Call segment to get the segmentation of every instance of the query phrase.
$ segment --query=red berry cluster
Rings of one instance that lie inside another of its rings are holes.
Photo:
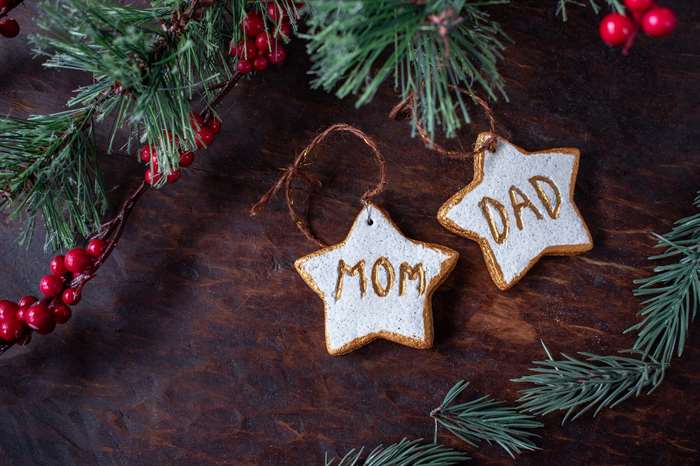
[[[267,17],[273,23],[273,32],[271,33],[265,30],[265,22],[262,14],[255,11],[248,12],[242,23],[244,38],[236,45],[231,45],[230,55],[238,58],[237,71],[244,74],[254,71],[263,71],[267,69],[269,64],[280,65],[286,60],[286,52],[279,42],[280,37],[287,41],[291,38],[292,29],[287,12],[273,2],[268,2],[265,8]],[[304,5],[296,4],[299,8]]]
[[[221,131],[221,121],[215,117],[211,117],[208,124],[199,113],[190,112],[190,120],[192,127],[195,132],[195,140],[198,148],[205,148],[213,143],[215,136]],[[162,175],[159,171],[157,156],[157,148],[150,145],[143,145],[139,151],[139,156],[142,162],[146,163],[150,163],[150,167],[146,170],[144,176],[145,180],[149,185],[153,185],[159,181]],[[192,151],[180,150],[179,167],[184,168],[189,167],[194,162],[195,156]],[[180,179],[182,173],[178,168],[166,176],[167,183],[174,183]]]
[[[657,6],[653,0],[625,0],[625,5],[629,11],[629,15],[614,13],[609,14],[603,18],[600,24],[599,31],[602,40],[609,46],[623,46],[625,52],[630,49],[640,26],[645,34],[651,37],[660,37],[669,35],[674,31],[676,24],[676,17],[671,9]]]
[[[25,341],[31,329],[40,334],[47,334],[52,332],[57,324],[62,324],[68,321],[72,314],[69,306],[79,303],[80,297],[80,290],[76,288],[70,288],[70,282],[77,276],[90,271],[93,267],[94,261],[104,253],[106,246],[106,241],[96,238],[89,241],[86,248],[73,248],[64,255],[58,255],[52,258],[49,265],[50,273],[42,277],[39,283],[39,290],[44,299],[39,300],[34,296],[24,296],[17,303],[7,300],[0,300],[0,340],[6,343],[21,343]]]
[[[20,30],[18,22],[11,18],[6,17],[7,13],[20,4],[22,0],[0,0],[0,35],[9,38],[14,38],[19,34]]]

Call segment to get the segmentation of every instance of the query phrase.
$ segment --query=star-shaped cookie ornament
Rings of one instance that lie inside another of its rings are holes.
[[[379,338],[421,349],[432,347],[433,329],[431,298],[434,291],[447,277],[456,264],[458,253],[450,249],[434,244],[416,241],[406,238],[383,210],[370,202],[361,210],[345,240],[298,259],[295,263],[295,268],[304,280],[322,299],[325,309],[326,348],[331,355],[345,354]]]
[[[480,147],[492,138],[496,138],[494,151],[484,150],[475,155],[473,181],[447,201],[439,210],[438,219],[441,224],[454,233],[473,239],[480,244],[487,266],[493,280],[500,289],[505,290],[513,286],[544,255],[567,255],[585,252],[593,248],[591,235],[573,199],[580,154],[576,148],[560,148],[530,153],[491,133],[480,133],[475,146]]]

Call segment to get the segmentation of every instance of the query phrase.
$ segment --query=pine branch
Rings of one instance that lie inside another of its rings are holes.
[[[9,210],[14,216],[26,218],[22,241],[29,241],[38,216],[42,216],[47,232],[45,249],[65,249],[75,241],[75,235],[89,236],[96,231],[105,208],[105,199],[95,158],[93,124],[114,112],[114,133],[124,126],[131,130],[125,149],[132,152],[131,140],[158,145],[157,160],[159,171],[165,175],[178,168],[180,149],[195,147],[194,133],[190,119],[191,99],[200,92],[206,101],[215,99],[210,83],[226,83],[232,75],[226,58],[229,32],[232,25],[224,16],[226,2],[157,0],[149,9],[124,6],[105,0],[63,0],[42,2],[43,15],[38,22],[45,32],[32,38],[37,53],[47,56],[46,67],[86,71],[93,75],[93,83],[76,90],[76,95],[68,103],[72,110],[52,115],[34,116],[28,119],[0,118],[0,206]]]
[[[465,454],[442,445],[425,443],[420,439],[410,441],[404,438],[399,442],[385,447],[380,445],[374,449],[364,458],[364,448],[351,450],[336,463],[336,458],[329,458],[326,453],[325,466],[416,466],[445,466],[459,464],[469,459]]]
[[[531,415],[521,413],[517,410],[487,396],[483,396],[465,403],[453,404],[457,397],[470,385],[463,380],[458,382],[449,390],[440,406],[431,412],[431,416],[436,420],[436,439],[438,426],[442,426],[459,438],[470,445],[476,447],[478,442],[482,440],[490,444],[495,443],[500,446],[512,457],[524,451],[532,451],[538,448],[530,439],[538,436],[530,430],[542,427],[542,423],[536,421]]]
[[[653,276],[635,281],[639,286],[635,291],[635,296],[649,296],[640,314],[645,319],[624,331],[639,333],[632,348],[622,352],[638,355],[638,359],[614,355],[604,356],[587,353],[580,353],[586,360],[572,358],[562,353],[562,360],[554,360],[545,346],[549,360],[533,362],[537,367],[530,370],[538,374],[521,377],[513,381],[531,383],[538,386],[521,390],[521,407],[528,412],[541,415],[557,411],[565,411],[562,424],[569,419],[573,420],[595,407],[594,416],[603,408],[615,406],[628,398],[651,392],[661,384],[674,355],[681,356],[686,342],[690,324],[696,316],[700,297],[700,213],[676,221],[676,226],[666,235],[656,235],[658,248],[667,248],[663,253],[649,258],[653,260],[676,259],[675,263],[655,267]],[[700,192],[694,200],[694,206],[700,210]]]
[[[411,96],[415,118],[432,138],[441,126],[448,137],[454,136],[455,131],[470,120],[468,104],[459,89],[464,89],[469,94],[481,90],[492,100],[505,96],[504,83],[497,69],[506,37],[498,24],[490,18],[483,8],[487,5],[507,3],[507,0],[476,1],[452,0],[438,0],[415,2],[403,0],[345,0],[341,1],[313,0],[308,2],[313,13],[309,21],[310,31],[305,37],[309,40],[308,50],[313,60],[312,73],[315,77],[312,85],[330,92],[333,88],[339,98],[358,93],[357,107],[371,101],[382,83],[392,76],[403,101]]]
[[[568,420],[574,420],[595,407],[593,415],[597,415],[603,408],[616,406],[628,398],[653,391],[662,381],[665,366],[657,362],[618,356],[604,356],[588,353],[578,353],[586,359],[578,359],[562,354],[562,359],[554,360],[545,346],[549,359],[541,361],[534,361],[536,367],[529,370],[537,374],[520,377],[513,382],[536,384],[536,387],[528,388],[521,391],[520,408],[529,413],[543,415],[558,411],[564,411],[563,424]]]
[[[641,352],[644,358],[648,357],[665,365],[669,364],[674,355],[681,356],[686,342],[689,328],[697,313],[700,300],[700,212],[676,222],[675,227],[666,235],[655,235],[658,240],[656,248],[665,248],[664,253],[648,258],[654,261],[660,260],[677,259],[675,263],[654,267],[655,275],[635,281],[639,286],[635,291],[635,295],[646,297],[640,314],[644,319],[624,332],[637,332],[637,338],[632,349]],[[700,210],[700,192],[694,200],[694,206]]]
[[[565,23],[568,19],[568,6],[571,5],[583,7],[588,5],[593,9],[596,14],[598,14],[602,8],[596,0],[589,0],[585,1],[579,0],[557,0],[556,14],[562,18]],[[624,13],[625,9],[621,0],[604,0],[610,10],[619,13]]]
[[[231,78],[226,57],[227,45],[223,2],[206,3],[197,0],[189,2],[157,1],[150,9],[116,4],[109,0],[65,0],[57,3],[43,2],[45,16],[38,22],[45,32],[32,38],[37,52],[48,56],[46,67],[86,71],[94,75],[94,83],[79,89],[68,105],[92,105],[96,98],[114,88],[120,89],[101,103],[98,121],[116,110],[113,135],[121,127],[131,128],[131,141],[159,146],[158,165],[162,173],[167,174],[178,167],[180,148],[195,148],[195,136],[189,116],[192,97],[199,91],[208,96],[207,86]],[[127,143],[126,150],[132,150],[131,145]]]
[[[96,162],[92,124],[94,108],[85,108],[44,116],[35,116],[25,120],[8,117],[0,118],[0,186],[3,194],[0,205],[4,209],[9,210],[12,217],[25,219],[25,225],[20,238],[21,242],[30,242],[37,216],[42,218],[47,230],[45,247],[50,249],[66,248],[72,244],[76,232],[86,236],[96,230],[106,206],[105,196]]]

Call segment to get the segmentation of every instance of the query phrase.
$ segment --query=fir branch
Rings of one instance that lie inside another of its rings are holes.
[[[0,118],[0,185],[3,194],[0,205],[4,209],[9,210],[12,217],[26,219],[20,239],[21,243],[30,241],[37,216],[42,216],[47,232],[45,249],[66,248],[73,244],[75,232],[86,236],[96,230],[106,206],[105,196],[96,163],[92,124],[93,109],[87,108],[43,116],[33,116],[26,120],[7,117]]]
[[[371,100],[382,83],[391,76],[404,101],[411,95],[415,118],[432,138],[440,125],[448,137],[454,136],[455,131],[470,120],[467,103],[458,89],[463,88],[469,94],[481,90],[492,100],[505,96],[504,83],[497,69],[506,37],[498,24],[490,18],[483,8],[487,5],[507,3],[507,0],[476,1],[454,0],[437,0],[422,2],[412,2],[404,0],[345,0],[341,1],[313,0],[308,2],[313,13],[309,21],[310,31],[305,37],[309,40],[308,49],[313,61],[311,72],[314,76],[313,86],[329,91],[336,89],[335,94],[341,98],[358,93],[357,107]]]
[[[652,359],[668,365],[675,354],[679,357],[682,355],[690,325],[696,316],[700,299],[700,212],[677,221],[675,227],[666,235],[655,235],[658,241],[656,248],[666,248],[663,253],[650,257],[651,261],[677,259],[671,264],[654,267],[655,275],[634,281],[640,286],[635,290],[635,295],[645,297],[644,306],[640,313],[644,320],[629,328],[624,333],[634,332],[638,334],[632,349],[641,352],[643,357]],[[700,192],[694,200],[694,206],[700,210]]]
[[[675,259],[674,263],[655,267],[653,276],[635,281],[639,286],[635,291],[635,296],[649,296],[640,312],[644,319],[624,332],[638,332],[637,338],[632,348],[622,352],[638,355],[638,359],[615,355],[605,356],[587,353],[580,353],[586,360],[573,358],[563,354],[561,360],[554,360],[545,346],[549,360],[533,362],[537,367],[530,370],[538,374],[521,377],[514,381],[531,383],[538,386],[522,390],[520,400],[522,408],[534,414],[543,415],[556,411],[565,411],[564,421],[573,420],[595,407],[594,416],[604,407],[613,407],[628,398],[653,391],[661,384],[674,354],[681,357],[686,342],[690,324],[696,316],[700,297],[700,212],[677,221],[675,227],[666,235],[656,235],[658,248],[665,248],[664,253],[648,258],[653,261]],[[694,206],[700,210],[700,192],[694,200]]]
[[[404,438],[400,442],[387,446],[379,445],[364,458],[364,448],[351,450],[336,462],[336,458],[329,458],[327,453],[324,462],[325,466],[444,466],[459,464],[469,459],[465,454],[442,445],[425,443],[420,439],[410,441]]]
[[[495,443],[500,446],[512,457],[524,451],[532,451],[538,448],[530,439],[538,436],[530,430],[540,428],[543,424],[535,420],[532,416],[518,412],[515,408],[510,407],[501,402],[492,399],[488,396],[484,396],[465,403],[453,404],[457,397],[468,387],[469,383],[463,380],[458,382],[449,390],[440,406],[430,413],[436,422],[435,436],[437,441],[437,432],[438,426],[442,426],[459,438],[470,445],[476,447],[478,442],[482,440],[490,444]]]
[[[177,168],[180,148],[195,148],[195,135],[190,119],[190,102],[195,92],[202,90],[206,93],[206,84],[222,81],[231,76],[226,62],[224,33],[222,29],[223,1],[199,6],[200,1],[178,2],[162,0],[147,9],[120,5],[108,0],[65,0],[58,2],[44,2],[42,6],[46,13],[39,24],[45,32],[32,38],[37,52],[49,56],[44,66],[85,71],[94,75],[94,83],[80,89],[68,105],[93,105],[97,98],[115,86],[122,92],[114,92],[102,102],[98,120],[117,110],[113,135],[119,128],[130,127],[132,139],[158,147],[158,169],[166,175]],[[204,21],[198,21],[200,14],[205,14]],[[131,145],[127,143],[126,150],[131,150]]]
[[[595,407],[593,415],[597,415],[603,408],[614,407],[628,398],[653,391],[662,381],[665,367],[657,362],[613,355],[605,356],[588,353],[578,353],[586,359],[577,359],[562,353],[562,359],[554,360],[545,346],[549,359],[532,362],[537,366],[529,370],[537,374],[520,377],[512,381],[537,385],[521,391],[520,408],[529,413],[537,415],[544,415],[557,411],[564,411],[563,424],[568,420],[574,420]]]
[[[585,1],[579,0],[557,0],[556,14],[561,17],[564,22],[568,21],[568,6],[571,5],[583,7],[589,5],[597,15],[600,12],[602,8],[596,0],[589,0]],[[621,0],[604,0],[610,10],[619,13],[624,13],[625,9]]]
[[[77,89],[76,94],[68,103],[73,109],[59,114],[32,117],[27,120],[0,117],[0,179],[1,205],[27,220],[21,240],[29,240],[38,216],[42,215],[47,232],[45,249],[62,249],[72,245],[77,233],[87,237],[95,232],[106,207],[93,142],[93,124],[115,111],[113,138],[119,128],[126,127],[131,130],[125,149],[130,152],[132,140],[158,145],[158,170],[165,175],[178,168],[180,148],[194,148],[194,133],[190,119],[191,100],[200,90],[205,100],[214,100],[217,96],[209,89],[212,82],[225,84],[232,76],[226,57],[230,23],[225,17],[225,2],[159,0],[146,9],[120,5],[107,0],[63,0],[42,2],[43,15],[38,22],[45,32],[32,37],[35,50],[48,58],[44,65],[48,67],[85,71],[92,74],[94,83]]]

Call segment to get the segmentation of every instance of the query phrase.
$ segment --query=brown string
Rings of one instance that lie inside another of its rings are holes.
[[[376,185],[361,196],[362,203],[366,205],[371,199],[382,192],[386,183],[385,159],[381,154],[376,143],[362,131],[348,124],[341,123],[332,125],[316,136],[297,156],[291,165],[284,169],[284,173],[266,193],[251,207],[249,212],[251,216],[256,215],[259,209],[265,206],[280,189],[284,187],[289,214],[292,221],[306,238],[323,247],[328,245],[316,236],[311,229],[308,219],[299,215],[294,207],[292,192],[292,181],[296,175],[300,175],[308,184],[313,182],[301,169],[304,163],[310,163],[309,154],[325,139],[334,132],[347,132],[359,138],[370,148],[379,168],[379,179]]]
[[[428,133],[418,120],[415,114],[415,108],[412,94],[395,106],[389,113],[389,118],[394,119],[398,119],[401,114],[410,112],[415,121],[416,129],[419,136],[426,146],[448,158],[461,160],[470,158],[480,153],[486,149],[493,152],[497,141],[496,132],[496,121],[493,111],[486,101],[478,96],[468,91],[455,86],[450,86],[450,88],[466,95],[475,100],[482,108],[489,121],[489,128],[492,135],[483,142],[480,146],[476,147],[471,151],[466,152],[448,149],[434,141],[432,141]]]

